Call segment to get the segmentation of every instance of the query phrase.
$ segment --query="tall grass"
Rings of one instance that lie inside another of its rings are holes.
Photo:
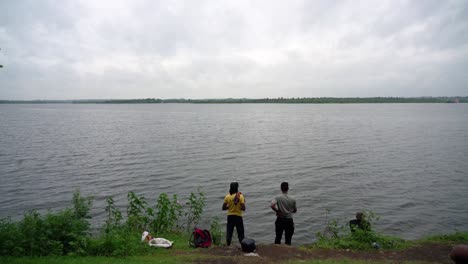
[[[374,248],[379,249],[393,249],[404,248],[408,246],[408,242],[400,238],[385,235],[378,232],[372,228],[379,219],[377,215],[371,211],[367,210],[363,212],[364,214],[364,218],[367,223],[367,228],[362,229],[356,228],[351,229],[348,222],[342,223],[336,219],[326,220],[324,231],[315,233],[318,239],[315,243],[313,247],[324,248],[349,249],[370,249]],[[328,210],[326,214],[328,216]]]
[[[13,223],[10,218],[0,219],[0,256],[23,256],[78,255],[119,256],[127,256],[147,253],[152,249],[140,241],[141,234],[144,230],[148,230],[154,235],[163,235],[179,241],[181,237],[188,242],[188,235],[182,232],[184,223],[189,231],[201,218],[205,203],[203,192],[191,193],[189,200],[185,206],[180,205],[175,194],[170,200],[166,193],[161,194],[153,207],[149,206],[145,198],[132,192],[128,193],[127,219],[123,218],[122,214],[115,205],[112,197],[107,198],[106,215],[106,220],[99,235],[91,236],[89,220],[92,201],[92,197],[82,197],[77,190],[73,195],[71,207],[54,213],[50,212],[42,215],[36,211],[32,211],[25,214],[22,220]]]

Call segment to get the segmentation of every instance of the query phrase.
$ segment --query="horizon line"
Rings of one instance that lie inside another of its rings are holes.
[[[449,98],[453,99],[460,98],[464,98],[468,97],[468,95],[460,96],[461,95],[454,96],[444,95],[442,96],[372,96],[362,97],[358,96],[340,97],[329,96],[311,97],[268,97],[254,98],[244,97],[204,98],[195,99],[193,98],[186,98],[182,97],[178,98],[161,98],[151,97],[129,98],[109,98],[99,99],[95,98],[81,99],[0,99],[0,101],[15,101],[19,102],[48,101],[60,101],[64,102],[81,101],[106,101],[110,100],[114,101],[129,100],[189,100],[197,101],[204,100],[265,100],[269,99],[276,100],[286,100],[309,99],[378,99],[413,99],[436,98]]]

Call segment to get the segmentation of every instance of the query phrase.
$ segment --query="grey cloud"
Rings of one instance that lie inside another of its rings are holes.
[[[468,80],[463,73],[468,63],[468,3],[464,1],[263,1],[248,2],[190,1],[14,1],[0,1],[0,63],[6,66],[0,70],[0,99],[134,98],[148,97],[175,98],[326,96],[395,96],[466,95]]]

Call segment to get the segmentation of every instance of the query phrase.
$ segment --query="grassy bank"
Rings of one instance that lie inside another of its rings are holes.
[[[195,249],[188,246],[191,232],[201,218],[204,207],[204,195],[201,191],[191,194],[187,202],[181,205],[175,194],[171,199],[165,194],[161,194],[154,205],[149,205],[146,199],[132,192],[128,193],[128,204],[125,216],[115,206],[111,197],[107,200],[106,213],[106,220],[99,234],[91,235],[89,222],[90,218],[89,213],[93,200],[88,197],[82,197],[77,191],[73,196],[71,207],[58,212],[52,212],[42,215],[34,211],[26,213],[21,221],[13,222],[9,219],[0,219],[0,263],[220,263],[268,263],[272,261],[279,263],[326,263],[385,263],[386,258],[391,259],[398,255],[407,255],[407,259],[399,259],[398,263],[414,263],[412,256],[420,256],[423,260],[432,258],[446,259],[451,247],[456,244],[468,243],[468,232],[461,232],[432,236],[413,241],[409,241],[379,233],[371,228],[378,219],[371,211],[365,211],[366,220],[369,225],[367,229],[358,229],[351,231],[347,222],[341,224],[336,220],[327,221],[323,231],[316,234],[318,239],[313,245],[299,247],[280,247],[273,245],[259,245],[258,250],[261,258],[244,257],[239,249],[219,246],[223,241],[218,218],[212,218],[210,229],[213,237],[214,246],[209,249]],[[171,249],[153,248],[141,242],[141,232],[147,230],[156,237],[163,237],[175,243]]]
[[[99,257],[83,257],[79,258],[65,257],[26,258],[16,258],[4,259],[0,258],[1,262],[7,264],[149,264],[168,263],[166,264],[190,263],[206,261],[208,263],[216,261],[205,258],[193,258],[193,256],[164,257],[144,256],[139,256],[137,257],[129,257],[124,259]],[[346,259],[339,260],[333,259],[335,260],[299,260],[283,262],[283,263],[294,264],[333,264],[337,263],[348,264],[388,263],[384,261],[370,261]],[[412,264],[423,263],[421,262],[410,261],[402,263]],[[226,263],[233,263],[231,258],[230,260],[226,260]],[[216,263],[221,263],[222,259],[218,259]],[[233,262],[236,263],[243,263],[241,262]]]
[[[193,263],[193,257],[189,256],[181,256],[175,257],[161,254],[157,256],[134,256],[125,258],[105,257],[69,257],[65,256],[55,257],[34,257],[0,258],[1,263],[22,264],[91,264],[136,264],[159,263],[175,264],[178,263]]]
[[[452,246],[457,244],[468,243],[468,232],[454,232],[456,233],[432,236],[412,241],[406,241],[405,248],[387,250],[370,248],[366,249],[343,249],[332,246],[328,248],[316,245],[296,247],[269,245],[258,245],[260,257],[245,257],[239,249],[220,246],[214,246],[208,249],[195,249],[188,246],[188,237],[183,234],[174,235],[168,234],[168,238],[175,241],[174,247],[170,249],[154,248],[150,247],[145,244],[139,243],[147,250],[136,255],[124,257],[100,256],[48,256],[12,257],[6,256],[0,257],[0,263],[10,264],[33,264],[53,264],[57,263],[70,264],[120,264],[179,263],[272,263],[270,262],[295,264],[304,263],[315,264],[344,263],[353,264],[376,263],[405,263],[409,264],[424,263],[450,263],[447,256]],[[400,257],[397,261],[393,259],[396,255]],[[422,254],[425,258],[419,259]]]
[[[367,249],[363,250],[351,249],[342,249],[334,247],[324,248],[316,245],[296,247],[292,247],[269,245],[258,245],[260,258],[243,256],[239,249],[220,246],[214,246],[208,249],[195,249],[188,246],[186,235],[168,235],[169,238],[175,241],[173,249],[151,248],[145,244],[141,244],[148,250],[138,255],[124,257],[98,256],[53,256],[31,257],[0,257],[0,263],[11,264],[29,263],[39,264],[43,263],[52,264],[58,263],[75,264],[87,263],[92,264],[121,264],[174,263],[269,263],[273,261],[277,263],[307,263],[312,264],[345,263],[352,264],[375,263],[450,263],[447,256],[450,249],[454,244],[468,243],[468,232],[457,232],[450,234],[438,235],[412,241],[406,241],[406,248],[387,250]],[[396,256],[400,256],[397,262],[391,258]],[[418,255],[424,255],[425,259],[418,259]]]

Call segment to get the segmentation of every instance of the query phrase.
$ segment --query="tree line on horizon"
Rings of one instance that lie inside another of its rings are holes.
[[[156,98],[134,99],[100,99],[78,100],[0,100],[0,104],[13,104],[17,103],[38,104],[63,103],[86,104],[132,104],[167,103],[189,103],[198,104],[221,103],[233,103],[237,104],[242,103],[275,103],[298,104],[339,104],[362,103],[468,103],[468,96],[457,97],[452,97],[308,97],[286,98],[282,97],[276,98],[263,98],[259,99],[243,98],[208,99],[160,99]]]

